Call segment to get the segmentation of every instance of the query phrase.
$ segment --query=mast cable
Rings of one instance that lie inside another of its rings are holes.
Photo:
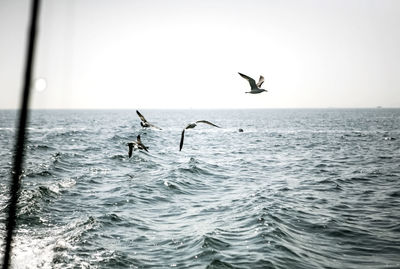
[[[10,182],[10,198],[8,208],[8,216],[6,222],[6,233],[5,248],[2,269],[9,269],[10,261],[14,231],[16,226],[17,210],[17,206],[20,190],[20,180],[22,175],[22,171],[24,158],[24,152],[26,129],[28,114],[28,107],[30,91],[32,79],[32,74],[34,63],[35,44],[36,38],[40,4],[40,0],[32,0],[30,19],[30,26],[28,34],[26,59],[25,66],[25,71],[23,85],[23,92],[19,116],[18,137],[15,146],[14,161],[12,173],[12,179]]]

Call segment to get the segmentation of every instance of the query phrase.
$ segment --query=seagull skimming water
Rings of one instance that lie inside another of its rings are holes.
[[[180,152],[183,146],[185,130],[187,129],[191,129],[196,127],[197,125],[197,123],[203,123],[208,124],[215,127],[220,128],[222,128],[208,121],[204,120],[199,120],[194,123],[191,123],[186,126],[183,130],[181,135],[180,146],[180,150],[179,148]]]
[[[126,144],[129,146],[129,154],[128,152],[129,158],[132,156],[132,151],[135,150],[139,149],[140,150],[144,150],[148,152],[148,148],[141,142],[140,135],[137,136],[137,141],[133,141]]]
[[[157,129],[162,130],[161,128],[154,125],[148,122],[141,113],[137,110],[136,111],[137,114],[141,120],[141,122],[140,123],[143,128],[152,127],[156,128]]]
[[[257,84],[254,79],[250,77],[239,72],[240,77],[241,76],[248,81],[251,87],[251,90],[248,92],[245,93],[256,94],[266,91],[264,92],[267,92],[267,90],[260,88],[264,81],[264,77],[262,76],[261,75]]]

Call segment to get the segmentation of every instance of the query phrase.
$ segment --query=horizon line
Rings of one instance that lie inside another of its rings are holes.
[[[364,107],[337,107],[331,106],[333,107],[280,107],[264,108],[260,107],[250,108],[242,108],[244,107],[238,108],[198,108],[29,108],[29,110],[139,110],[137,109],[146,110],[266,110],[295,109],[400,109],[400,107],[392,106],[383,107],[385,106]],[[19,108],[0,108],[0,110],[19,110]]]

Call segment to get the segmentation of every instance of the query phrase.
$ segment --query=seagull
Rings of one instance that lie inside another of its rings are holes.
[[[222,128],[208,121],[204,120],[199,120],[194,123],[191,123],[186,126],[183,130],[181,135],[180,146],[180,150],[179,148],[180,152],[183,146],[184,138],[184,134],[186,129],[191,129],[196,127],[197,125],[197,123],[203,123],[208,124],[215,127],[220,128]]]
[[[137,114],[141,120],[141,122],[140,123],[143,128],[152,127],[156,128],[157,129],[162,130],[161,128],[154,125],[148,122],[141,113],[137,110],[136,111]]]
[[[145,146],[144,146],[142,142],[141,143],[140,135],[137,136],[137,141],[134,141],[127,143],[127,146],[129,146],[129,154],[128,152],[129,158],[132,156],[132,151],[135,150],[139,149],[140,150],[146,150],[144,151],[148,152],[148,148]]]
[[[240,77],[241,76],[248,81],[251,87],[251,88],[250,92],[245,92],[248,93],[253,94],[257,94],[265,91],[266,92],[268,91],[260,88],[264,81],[264,77],[261,75],[257,84],[256,83],[254,79],[250,77],[239,72]]]

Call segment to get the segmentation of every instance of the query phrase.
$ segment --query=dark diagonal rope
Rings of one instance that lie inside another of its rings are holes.
[[[13,236],[16,225],[16,216],[17,206],[20,189],[20,179],[22,172],[24,157],[24,150],[26,127],[28,115],[28,107],[30,91],[32,79],[32,74],[34,59],[35,44],[38,20],[38,16],[40,3],[40,0],[33,0],[31,8],[30,25],[28,37],[25,72],[24,76],[22,100],[19,117],[18,137],[15,146],[14,160],[12,178],[10,185],[10,199],[8,207],[8,215],[6,225],[6,233],[5,248],[2,268],[5,269],[9,268],[11,252],[12,248]]]

